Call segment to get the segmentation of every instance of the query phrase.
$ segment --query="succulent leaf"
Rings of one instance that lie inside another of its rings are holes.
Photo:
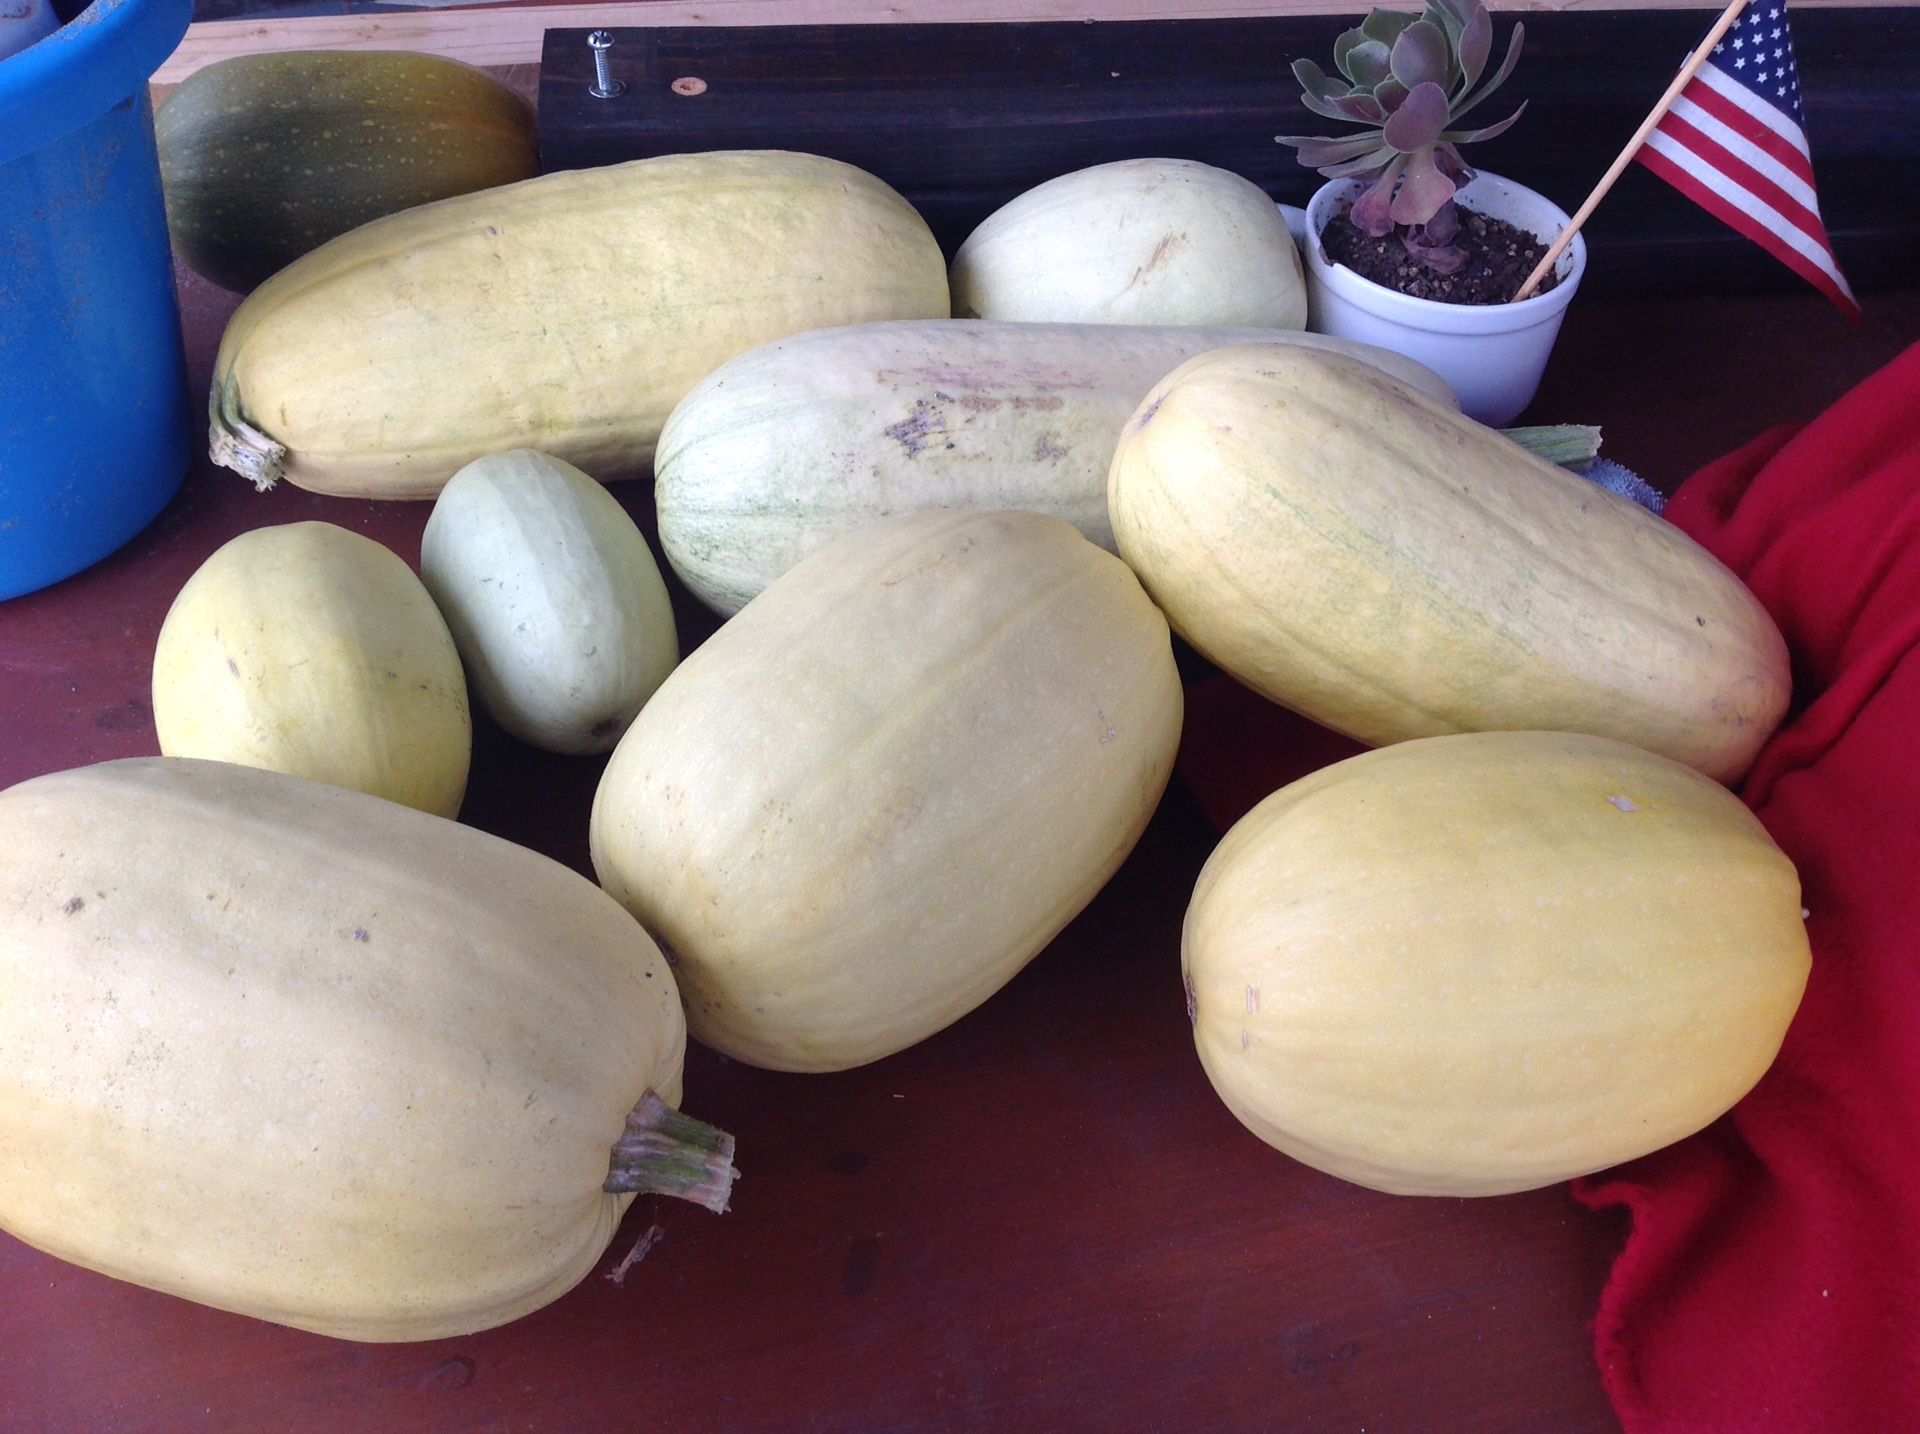
[[[1360,32],[1369,38],[1377,40],[1391,46],[1405,28],[1421,18],[1417,13],[1396,11],[1377,8],[1370,12],[1359,28]]]
[[[1476,142],[1498,136],[1512,126],[1526,109],[1527,102],[1523,101],[1519,108],[1505,119],[1485,127],[1468,130],[1447,130],[1439,137],[1442,141],[1455,144]]]
[[[1303,107],[1314,113],[1324,117],[1351,123],[1364,122],[1357,119],[1345,106],[1343,102],[1348,98],[1348,93],[1343,91],[1337,98],[1330,99],[1302,93],[1301,100]]]
[[[1439,172],[1430,149],[1410,156],[1389,208],[1390,217],[1397,225],[1424,225],[1454,198],[1455,183]]]
[[[1350,221],[1372,237],[1379,238],[1393,231],[1394,225],[1390,212],[1393,193],[1406,163],[1406,155],[1396,155],[1373,185],[1354,202],[1349,214]]]
[[[1444,202],[1421,227],[1423,240],[1430,245],[1448,245],[1457,237],[1460,227],[1458,206]]]
[[[1336,69],[1352,83],[1353,77],[1350,61],[1350,55],[1353,49],[1362,44],[1369,42],[1372,38],[1360,27],[1355,27],[1341,33],[1336,39],[1333,51],[1333,57]]]
[[[1445,93],[1438,83],[1427,81],[1412,87],[1405,100],[1386,121],[1383,133],[1386,142],[1398,151],[1411,154],[1429,151],[1446,128],[1448,109]]]
[[[1376,175],[1400,156],[1390,147],[1380,146],[1353,159],[1319,168],[1317,172],[1327,179],[1366,178]]]
[[[1367,40],[1349,50],[1346,56],[1348,76],[1356,86],[1373,87],[1391,76],[1391,49],[1383,42]]]
[[[1410,256],[1437,273],[1452,274],[1464,265],[1468,256],[1464,248],[1435,242],[1429,243],[1425,235],[1416,230],[1403,233],[1403,242]]]
[[[1451,142],[1443,142],[1434,147],[1436,166],[1459,186],[1466,184],[1475,177],[1474,172],[1465,162],[1458,150]]]
[[[1494,75],[1469,97],[1452,107],[1452,118],[1456,120],[1478,105],[1494,92],[1510,76],[1517,62],[1521,48],[1524,32],[1523,24],[1516,22],[1510,38],[1509,47],[1501,65]]]
[[[1347,118],[1372,124],[1384,124],[1388,113],[1373,92],[1356,89],[1333,101],[1335,107]]]
[[[1384,164],[1396,151],[1382,144],[1377,132],[1336,138],[1310,137],[1298,141],[1298,158],[1303,165],[1320,169],[1326,166],[1343,165],[1358,158],[1379,155],[1378,164]]]
[[[1347,86],[1329,76],[1313,61],[1303,58],[1295,61],[1292,66],[1292,71],[1304,94],[1331,99],[1347,93]]]
[[[1455,98],[1463,97],[1478,81],[1490,56],[1492,37],[1492,23],[1490,14],[1482,7],[1478,7],[1467,20],[1456,42],[1456,49],[1460,70],[1460,85]]]
[[[1447,85],[1451,79],[1452,48],[1442,28],[1425,18],[1405,28],[1394,44],[1390,53],[1391,75],[1409,90],[1428,82],[1441,86]]]
[[[1526,105],[1496,124],[1468,129],[1457,122],[1492,93],[1512,74],[1522,47],[1524,27],[1515,23],[1502,63],[1489,78],[1486,73],[1493,47],[1493,22],[1482,0],[1424,0],[1424,14],[1375,8],[1360,24],[1341,33],[1334,44],[1334,63],[1345,83],[1305,59],[1292,65],[1306,110],[1359,128],[1340,136],[1275,136],[1295,149],[1301,162],[1329,178],[1356,178],[1372,182],[1349,210],[1349,221],[1376,238],[1397,230],[1410,255],[1437,271],[1450,272],[1464,260],[1464,251],[1451,243],[1460,230],[1453,196],[1474,175],[1455,146],[1497,136],[1515,124]]]
[[[1473,6],[1457,4],[1452,0],[1429,0],[1425,18],[1431,23],[1437,24],[1447,36],[1450,47],[1456,50]]]

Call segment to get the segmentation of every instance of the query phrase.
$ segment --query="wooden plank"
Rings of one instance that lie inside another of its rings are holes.
[[[819,24],[982,23],[1032,20],[1103,21],[1319,15],[1358,16],[1367,6],[1360,0],[624,0],[607,4],[536,4],[494,9],[444,9],[376,15],[333,15],[213,21],[195,24],[154,78],[172,85],[206,64],[238,54],[299,49],[398,49],[440,54],[486,67],[531,63],[540,59],[544,32],[550,28],[758,27]],[[1711,9],[1695,0],[1520,0],[1495,7],[1502,13]],[[1858,7],[1862,0],[1795,0],[1795,15],[1811,9]],[[1920,6],[1920,0],[1884,0],[1894,6]]]
[[[1151,154],[1199,160],[1244,174],[1282,202],[1302,203],[1321,181],[1272,136],[1334,130],[1302,109],[1287,69],[1296,56],[1325,56],[1351,16],[1290,16],[1195,20],[979,25],[801,26],[759,31],[695,27],[614,30],[615,71],[630,87],[618,101],[590,98],[591,61],[583,30],[549,31],[541,84],[542,160],[548,170],[604,164],[672,150],[775,147],[829,154],[880,175],[916,204],[948,251],[998,205],[1051,176],[1106,161]],[[1908,285],[1920,202],[1920,104],[1909,77],[1920,67],[1920,9],[1828,9],[1796,14],[1796,46],[1823,208],[1848,274],[1861,287]],[[1575,207],[1704,31],[1709,12],[1531,14],[1522,65],[1485,114],[1496,120],[1525,98],[1530,110],[1509,134],[1474,149],[1468,158]],[[1790,271],[1636,166],[1589,224],[1591,292],[1750,292],[1799,285]]]

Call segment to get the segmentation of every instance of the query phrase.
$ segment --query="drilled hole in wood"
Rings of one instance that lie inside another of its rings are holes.
[[[681,96],[692,97],[705,93],[708,87],[707,82],[697,76],[683,76],[672,81],[670,87],[673,92]]]

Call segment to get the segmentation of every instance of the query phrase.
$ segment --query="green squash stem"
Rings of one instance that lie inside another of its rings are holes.
[[[1601,439],[1600,429],[1594,426],[1571,424],[1510,427],[1501,431],[1511,440],[1553,464],[1578,470],[1589,464],[1598,456]]]
[[[732,1186],[739,1173],[733,1164],[735,1137],[671,1108],[650,1088],[628,1116],[625,1130],[612,1148],[609,1173],[603,1189],[610,1193],[657,1193],[691,1201],[718,1213],[727,1210]]]
[[[240,473],[262,492],[271,489],[283,474],[283,461],[287,451],[285,447],[250,425],[242,415],[237,386],[230,374],[215,382],[209,404],[209,456],[214,463]]]

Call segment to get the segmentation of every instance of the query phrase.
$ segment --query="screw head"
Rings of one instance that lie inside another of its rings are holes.
[[[597,99],[611,99],[623,94],[626,88],[625,82],[612,78],[609,52],[613,42],[611,34],[604,30],[596,30],[589,33],[587,39],[592,53],[595,75],[594,82],[588,87],[588,94]]]

